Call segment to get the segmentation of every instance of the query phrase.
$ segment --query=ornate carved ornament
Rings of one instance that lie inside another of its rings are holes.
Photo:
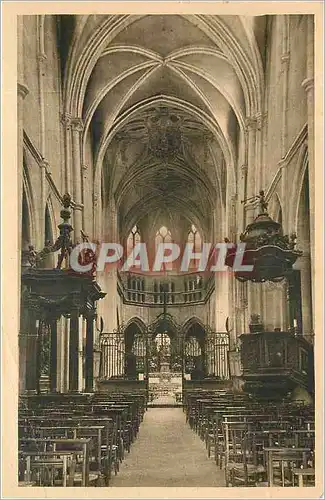
[[[49,254],[55,252],[60,251],[56,268],[61,269],[64,259],[68,268],[69,263],[69,259],[73,246],[70,234],[73,230],[73,228],[69,222],[71,215],[70,207],[72,202],[70,194],[67,193],[63,196],[62,201],[63,207],[60,213],[60,215],[63,221],[58,227],[60,232],[59,236],[53,245],[50,241],[47,241],[44,248],[39,253],[35,250],[33,245],[29,245],[28,250],[22,252],[23,265],[33,268],[39,267],[42,260]]]
[[[261,191],[257,197],[259,201],[259,214],[252,223],[247,226],[245,232],[240,235],[240,242],[245,244],[243,259],[243,264],[253,266],[253,271],[237,271],[235,268],[235,276],[238,280],[243,281],[263,282],[266,281],[281,281],[292,269],[292,267],[297,258],[302,255],[301,251],[295,249],[296,243],[296,234],[283,235],[282,225],[270,218],[267,212],[267,203],[265,199],[264,191]],[[228,251],[226,263],[229,267],[233,267],[235,262],[235,258],[238,253],[237,246],[234,244],[233,248]]]
[[[149,117],[147,122],[148,142],[149,149],[152,154],[158,158],[165,160],[174,158],[180,152],[181,148],[182,138],[180,126],[181,120],[179,116],[175,114],[170,114],[168,108],[160,108],[153,116]]]

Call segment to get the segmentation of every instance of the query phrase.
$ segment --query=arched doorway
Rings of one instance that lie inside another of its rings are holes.
[[[192,379],[197,380],[203,379],[206,374],[205,349],[205,331],[202,325],[198,322],[193,322],[186,332],[184,340],[184,375],[188,376]]]
[[[148,353],[149,375],[149,393],[154,404],[174,404],[182,392],[182,356],[180,328],[176,324],[171,316],[167,313],[160,314],[156,321],[148,327],[148,333],[149,349]]]
[[[125,354],[125,375],[127,379],[140,380],[147,379],[148,369],[147,346],[145,326],[141,321],[134,319],[129,322],[124,332]]]

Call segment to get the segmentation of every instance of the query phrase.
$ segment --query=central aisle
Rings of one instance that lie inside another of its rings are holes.
[[[149,408],[146,413],[136,440],[132,445],[130,454],[127,454],[118,474],[112,477],[111,486],[116,487],[153,487],[157,486],[164,487],[170,486],[175,487],[220,487],[225,486],[224,477],[224,472],[217,467],[213,459],[208,459],[205,445],[191,429],[185,420],[185,415],[181,408]]]

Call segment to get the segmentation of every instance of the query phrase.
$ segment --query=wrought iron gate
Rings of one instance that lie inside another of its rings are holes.
[[[137,334],[131,346],[129,346],[125,340],[124,332],[113,332],[109,333],[101,333],[100,338],[100,357],[99,378],[107,380],[110,379],[126,379],[133,380],[142,379],[147,379],[148,371],[148,357],[147,352],[148,350],[147,337],[145,332]]]
[[[159,371],[161,365],[157,361],[157,355],[155,343],[155,331],[150,327],[143,332],[138,332],[134,337],[131,344],[126,341],[124,332],[102,333],[100,339],[100,349],[101,353],[99,375],[100,379],[111,379],[148,380],[150,372]],[[180,371],[183,377],[194,379],[214,378],[223,380],[229,378],[228,354],[229,348],[229,333],[212,332],[207,326],[204,339],[200,342],[193,337],[186,338],[180,328],[177,338],[171,340],[170,372]]]
[[[206,344],[206,351],[207,367],[208,374],[220,379],[229,379],[229,364],[228,360],[229,342],[229,334],[225,332],[212,332],[207,335]]]

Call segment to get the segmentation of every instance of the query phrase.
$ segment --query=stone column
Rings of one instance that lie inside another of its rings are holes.
[[[78,365],[79,369],[78,374],[79,374],[78,385],[78,390],[79,392],[83,392],[85,387],[85,371],[84,366],[85,368],[84,361],[84,342],[86,338],[86,322],[83,316],[79,316],[79,348]]]
[[[29,320],[27,307],[20,306],[20,319],[19,342],[19,394],[25,393],[26,387],[26,373],[27,365],[26,361],[27,357],[27,346],[28,342],[27,339],[29,327]],[[22,295],[26,292],[22,285]]]
[[[22,217],[22,196],[23,174],[23,131],[24,133],[23,124],[23,116],[24,98],[28,95],[29,91],[27,87],[23,83],[18,83],[17,90],[17,123],[18,127],[17,134],[18,156],[17,154],[18,170],[19,174],[18,178],[19,182],[18,187],[18,214],[20,226],[21,226]],[[21,227],[19,229],[19,234],[18,238],[19,248],[21,248]]]
[[[17,90],[17,144],[18,150],[17,154],[18,172],[18,217],[19,223],[18,242],[18,246],[21,250],[21,232],[22,210],[22,197],[23,175],[23,130],[24,132],[23,122],[24,100],[29,93],[29,89],[24,83],[24,73],[23,50],[23,16],[17,16],[17,50],[18,60],[17,75],[18,79]],[[19,267],[18,271],[20,276],[20,259],[19,262]]]
[[[17,49],[18,53],[18,78],[19,80],[17,86],[17,154],[18,176],[18,187],[17,191],[18,199],[18,220],[19,224],[18,231],[18,248],[20,252],[17,265],[17,273],[19,277],[21,274],[21,259],[22,243],[21,239],[22,209],[23,187],[23,134],[24,130],[23,123],[23,118],[24,98],[28,95],[29,91],[27,87],[23,82],[23,41],[23,16],[17,16],[17,22],[18,36],[17,41],[18,45]],[[20,306],[20,296],[21,290],[18,286],[18,319],[20,316],[19,350],[19,393],[21,393],[25,390],[26,380],[26,336],[27,328],[22,320],[21,316],[23,313]]]
[[[284,158],[287,152],[287,145],[288,123],[288,91],[290,58],[289,45],[289,16],[283,14],[282,19],[282,53],[281,57],[282,77],[282,115],[281,138],[281,157]]]
[[[259,193],[261,186],[262,145],[262,128],[263,116],[259,113],[257,116],[247,118],[246,122],[248,138],[247,173],[247,183],[246,196],[248,200],[245,206],[246,215],[245,220],[245,225],[246,225],[254,221],[255,215],[256,202],[253,200],[249,200]],[[248,313],[248,317],[245,318],[245,327],[248,327],[247,322],[249,319],[251,314],[258,314],[262,315],[262,298],[261,287],[257,284],[249,282],[247,284]]]
[[[50,322],[50,327],[51,337],[50,344],[51,348],[50,353],[50,392],[57,392],[57,319],[53,318]]]
[[[255,177],[254,188],[255,192],[252,195],[259,193],[260,190],[265,188],[262,183],[263,155],[263,135],[264,117],[262,113],[258,113],[256,116],[256,121],[252,124],[255,128],[255,171]]]
[[[27,331],[22,333],[25,337],[26,359],[26,384],[25,389],[27,393],[36,394],[39,388],[39,382],[38,378],[39,372],[38,345],[38,335],[37,314],[37,310],[33,309],[29,309],[27,313],[28,317],[27,321],[28,329]]]
[[[244,224],[245,227],[255,219],[255,210],[256,204],[251,198],[258,194],[256,187],[257,175],[256,159],[257,145],[257,120],[254,116],[246,120],[248,139],[248,144],[246,193],[246,199],[248,200],[244,206],[245,211]],[[254,283],[248,282],[246,285],[247,289],[248,313],[248,319],[246,314],[245,317],[245,328],[248,327],[247,322],[249,321],[249,317],[252,313],[256,313],[260,314],[260,309],[259,305],[260,299],[256,293],[256,287]]]
[[[243,164],[241,167],[241,188],[240,190],[238,202],[239,202],[238,209],[238,213],[242,215],[240,215],[240,220],[238,221],[238,225],[239,233],[243,232],[245,228],[246,224],[246,209],[245,205],[241,204],[243,203],[241,202],[247,198],[247,180],[248,168],[247,164]]]
[[[301,295],[302,317],[302,322],[303,334],[307,335],[311,335],[313,332],[312,304],[312,297],[311,274],[311,269],[310,254],[304,253],[297,262],[296,268],[300,270],[301,284]]]
[[[315,249],[315,153],[314,149],[315,145],[314,134],[314,15],[307,15],[307,59],[306,78],[302,83],[307,95],[308,129],[308,161],[309,183],[309,194],[310,201],[309,205],[310,219],[310,252],[311,270],[312,292],[312,318],[314,318],[315,310],[315,291],[314,287],[315,265],[315,259],[314,255]]]
[[[82,201],[82,182],[81,175],[82,171],[81,166],[82,165],[81,158],[81,134],[83,130],[83,123],[80,118],[76,118],[71,120],[72,139],[72,155],[73,169],[72,167],[73,175],[73,199],[75,203],[74,208],[74,236],[75,242],[81,241],[82,217],[82,212],[83,208]]]
[[[117,264],[111,264],[107,269],[102,272],[97,273],[97,279],[102,289],[108,292],[104,300],[99,301],[98,306],[98,314],[103,317],[106,331],[114,331],[117,327],[117,304],[118,306],[117,297]],[[111,200],[107,209],[108,219],[106,222],[106,227],[102,227],[103,232],[106,242],[115,242],[119,243],[119,237],[117,229],[117,214],[114,202]]]
[[[46,108],[46,93],[44,86],[47,77],[46,72],[47,67],[46,63],[47,59],[44,48],[44,16],[37,16],[37,31],[38,45],[37,62],[38,84],[39,87],[38,92],[39,114],[40,132],[40,152],[43,158],[46,158],[47,154],[46,147],[46,116],[45,112]],[[46,167],[48,162],[44,161],[41,166],[41,190],[39,198],[39,225],[40,231],[38,245],[42,247],[45,241],[44,235],[45,221],[45,210],[47,190],[46,173],[47,169]]]
[[[71,311],[70,324],[69,349],[69,392],[78,392],[79,376],[79,314],[79,309],[74,309]]]
[[[94,312],[90,311],[86,319],[86,335],[85,370],[85,392],[93,392],[94,376]]]
[[[65,161],[62,179],[64,178],[64,182],[62,186],[62,192],[72,193],[71,176],[71,117],[68,113],[64,113],[61,117],[61,122],[63,126],[64,146],[64,153]]]
[[[24,126],[23,122],[24,100],[30,91],[24,83],[23,44],[23,16],[17,16],[17,54],[18,58],[17,73],[18,82],[17,87],[17,154],[18,176],[17,196],[18,208],[18,249],[21,253],[22,248],[21,234],[22,214],[23,180],[23,138]],[[26,373],[27,337],[28,327],[25,322],[21,317],[22,313],[20,305],[20,287],[18,287],[18,319],[20,316],[19,349],[19,393],[25,392],[26,386]],[[17,265],[17,271],[19,277],[21,274],[21,254],[20,252]]]
[[[246,199],[251,198],[257,194],[255,184],[256,180],[255,176],[256,172],[256,139],[257,121],[255,117],[251,117],[246,119],[247,134],[247,165],[246,188]],[[246,215],[244,224],[245,226],[254,220],[255,210],[255,204],[247,202],[244,206],[245,211]]]

